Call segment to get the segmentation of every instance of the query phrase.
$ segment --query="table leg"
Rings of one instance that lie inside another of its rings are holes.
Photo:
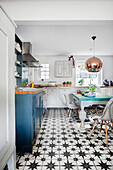
[[[86,112],[84,111],[84,107],[80,109],[82,110],[79,112],[79,117],[81,121],[81,129],[79,130],[84,131],[85,130],[85,126],[84,122],[86,117]]]

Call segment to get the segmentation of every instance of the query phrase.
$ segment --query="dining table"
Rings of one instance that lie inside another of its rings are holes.
[[[80,106],[81,109],[79,113],[79,117],[81,121],[80,129],[78,130],[83,131],[85,131],[86,127],[88,127],[88,126],[87,122],[85,125],[86,113],[84,109],[86,107],[90,106],[94,104],[98,104],[99,105],[104,104],[106,105],[108,101],[112,98],[113,98],[113,96],[108,95],[106,94],[98,93],[97,92],[95,96],[91,96],[93,97],[86,95],[88,96],[85,96],[81,94],[77,94],[77,92],[73,92],[72,95],[77,102],[79,102]]]

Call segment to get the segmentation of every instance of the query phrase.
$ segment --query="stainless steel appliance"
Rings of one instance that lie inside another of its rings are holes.
[[[49,81],[48,84],[48,86],[56,86],[56,81]]]

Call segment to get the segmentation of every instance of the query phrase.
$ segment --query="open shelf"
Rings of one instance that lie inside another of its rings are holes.
[[[15,54],[20,55],[22,55],[22,52],[19,52],[15,47]]]
[[[29,67],[24,63],[22,63],[22,67]]]
[[[20,78],[21,80],[22,77],[18,75],[19,76],[15,76],[15,78]]]
[[[16,67],[17,66],[21,66],[22,68],[22,64],[17,63],[15,62]]]
[[[17,73],[20,74],[15,76],[16,80],[16,83],[17,87],[21,87],[22,85],[22,52],[18,51],[18,50],[15,46],[15,52],[16,56],[15,60],[17,61],[16,63],[15,61],[16,70],[14,71],[19,72]],[[16,34],[15,35],[15,44],[19,43],[18,44],[18,45],[21,51],[22,51],[22,42]],[[19,64],[18,62],[19,61]]]

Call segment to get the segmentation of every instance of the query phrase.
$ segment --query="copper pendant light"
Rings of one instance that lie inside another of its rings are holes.
[[[99,58],[95,57],[94,52],[94,48],[96,36],[94,36],[90,38],[94,39],[93,40],[93,57],[89,58],[85,63],[85,67],[88,72],[99,72],[101,70],[102,66],[102,62]]]

